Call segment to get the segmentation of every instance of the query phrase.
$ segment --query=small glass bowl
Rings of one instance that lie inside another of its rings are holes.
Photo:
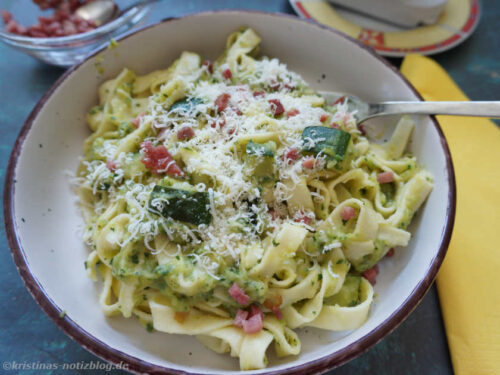
[[[46,63],[62,67],[69,67],[80,61],[87,55],[94,50],[103,45],[108,44],[111,38],[125,32],[134,27],[144,20],[151,10],[151,6],[145,5],[134,8],[117,18],[89,32],[63,37],[42,38],[28,37],[5,32],[4,25],[0,29],[0,39],[5,43],[20,51],[30,55]]]

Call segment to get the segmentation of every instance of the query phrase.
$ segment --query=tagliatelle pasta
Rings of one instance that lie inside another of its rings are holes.
[[[241,370],[260,369],[267,365],[266,351],[272,343],[277,356],[299,355],[302,346],[294,329],[307,326],[336,331],[357,329],[366,321],[373,299],[377,263],[395,246],[406,246],[411,238],[407,226],[432,189],[432,177],[419,167],[415,158],[404,152],[414,125],[408,117],[400,120],[391,139],[381,146],[371,142],[360,132],[348,102],[328,103],[306,85],[302,78],[276,59],[256,58],[260,39],[252,29],[242,29],[229,36],[225,53],[213,63],[192,52],[184,52],[168,69],[138,76],[127,68],[99,88],[99,104],[89,111],[87,119],[93,134],[84,142],[84,155],[75,180],[85,223],[84,239],[91,249],[85,268],[94,281],[100,275],[104,281],[99,303],[106,315],[136,316],[148,330],[196,336],[207,348],[239,358]]]

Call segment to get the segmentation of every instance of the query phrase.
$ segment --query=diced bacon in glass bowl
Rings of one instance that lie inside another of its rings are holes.
[[[94,0],[33,0],[42,10],[49,9],[55,9],[54,14],[47,16],[42,16],[38,17],[38,24],[27,27],[22,26],[18,22],[14,20],[12,14],[5,10],[1,10],[1,15],[6,27],[6,31],[15,34],[32,37],[59,37],[73,35],[86,32],[95,29],[97,26],[91,21],[84,20],[73,13],[79,8],[79,7]]]

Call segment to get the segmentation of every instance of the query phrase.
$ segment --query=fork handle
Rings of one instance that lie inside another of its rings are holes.
[[[442,101],[438,102],[386,102],[375,104],[370,104],[369,111],[369,117],[393,114],[413,114],[436,115],[446,115],[469,116],[479,117],[500,118],[500,101],[466,101],[462,102],[458,101],[445,102]]]

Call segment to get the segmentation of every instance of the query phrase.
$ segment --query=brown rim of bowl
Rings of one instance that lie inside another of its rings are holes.
[[[32,126],[34,120],[56,89],[75,71],[84,63],[107,47],[103,47],[91,53],[81,62],[64,73],[42,97],[28,117],[19,134],[10,157],[6,177],[4,192],[4,211],[6,234],[15,264],[28,290],[45,313],[69,336],[90,352],[107,361],[116,364],[128,364],[127,370],[137,373],[164,374],[187,374],[198,375],[198,373],[172,369],[150,363],[124,353],[113,348],[91,335],[67,316],[60,318],[62,310],[52,301],[29,268],[25,253],[20,243],[16,229],[14,207],[15,179],[15,170],[22,145]],[[424,277],[417,285],[404,302],[386,319],[378,326],[360,339],[333,353],[311,361],[285,369],[266,371],[267,375],[296,374],[312,374],[325,372],[341,365],[363,353],[390,333],[413,311],[429,289],[445,256],[450,240],[454,223],[456,204],[456,190],[454,170],[451,155],[444,135],[435,117],[431,116],[432,121],[439,135],[442,148],[446,158],[447,174],[449,189],[446,221],[442,234],[439,249]],[[399,76],[420,100],[424,99],[402,74],[384,58],[376,54],[371,48],[332,28],[286,14],[247,10],[219,10],[196,13],[178,18],[168,18],[154,24],[126,33],[116,40],[122,40],[159,24],[186,18],[203,16],[213,14],[239,14],[243,13],[258,14],[273,17],[285,17],[297,22],[305,23],[330,32],[349,40],[358,47],[365,50]]]

